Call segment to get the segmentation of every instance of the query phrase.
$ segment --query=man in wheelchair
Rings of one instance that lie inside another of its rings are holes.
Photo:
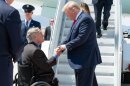
[[[46,55],[44,53],[39,47],[39,46],[44,40],[44,38],[41,30],[37,28],[32,28],[28,30],[27,35],[28,44],[24,47],[22,54],[22,64],[19,63],[18,66],[18,86],[31,86],[31,84],[35,83],[33,82],[43,81],[48,84],[50,85],[38,85],[41,86],[58,86],[58,80],[56,79],[54,79],[54,72],[52,68],[52,66],[56,65],[57,61],[57,59],[60,54],[59,52],[54,51],[55,55],[53,56],[49,59],[47,59]]]

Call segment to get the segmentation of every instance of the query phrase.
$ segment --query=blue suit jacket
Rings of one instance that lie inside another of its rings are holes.
[[[104,0],[92,0],[93,5],[94,4],[96,4],[100,1],[102,1]],[[113,4],[113,0],[105,0],[106,3],[109,4]]]
[[[92,3],[95,4],[99,1],[97,0],[92,0]]]
[[[28,43],[26,38],[27,30],[32,27],[37,27],[41,29],[41,24],[38,22],[34,20],[31,20],[30,24],[28,28],[26,28],[24,19],[22,22],[21,30],[22,34],[22,40],[24,45],[26,45]]]
[[[67,37],[65,41],[61,44],[65,44],[67,49],[68,59],[72,61],[71,62],[75,64],[83,66],[81,67],[83,68],[87,68],[94,67],[98,64],[102,62],[101,59],[100,53],[97,42],[96,37],[96,30],[94,22],[90,15],[86,13],[82,12],[79,17],[78,17],[76,22],[72,28],[71,28],[70,32]]]
[[[20,51],[22,46],[21,35],[20,36],[21,32],[21,22],[19,12],[14,8],[8,5],[7,4],[4,0],[0,0],[0,38],[1,36],[0,41],[0,59],[5,58],[5,57],[12,58],[16,61],[18,58],[20,54]]]

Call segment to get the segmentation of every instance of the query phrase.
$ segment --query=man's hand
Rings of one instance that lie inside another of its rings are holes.
[[[60,56],[61,52],[60,47],[56,47],[58,48],[54,49],[54,54]]]
[[[65,47],[67,46],[63,45],[58,46],[60,47],[61,52],[62,52],[67,48]]]
[[[66,48],[66,46],[65,45],[61,45],[59,46],[54,50],[55,54],[57,54],[59,57],[60,55]]]

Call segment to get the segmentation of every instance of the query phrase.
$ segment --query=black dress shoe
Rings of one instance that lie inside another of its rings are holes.
[[[97,38],[101,38],[102,36],[102,34],[97,34]]]
[[[107,28],[108,24],[103,24],[103,30],[107,30]]]
[[[107,30],[107,27],[105,26],[103,26],[103,30]]]

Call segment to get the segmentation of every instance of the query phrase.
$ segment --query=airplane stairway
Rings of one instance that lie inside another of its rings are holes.
[[[99,86],[116,86],[114,85],[115,71],[116,71],[115,68],[114,54],[115,50],[115,43],[114,39],[115,33],[115,18],[114,20],[115,12],[115,6],[113,3],[111,11],[111,15],[109,19],[109,23],[108,28],[107,30],[103,30],[101,27],[103,35],[101,38],[97,38],[98,43],[100,51],[101,51],[101,54],[103,63],[97,66],[96,69],[96,75]],[[60,86],[75,86],[75,78],[73,68],[72,70],[68,64],[66,53],[66,50],[59,58],[56,72],[56,76],[58,77]],[[61,29],[59,31],[60,34],[59,35],[57,39],[58,39],[58,41],[56,45],[57,45],[65,39],[67,34],[68,34],[69,31],[72,24],[72,20],[71,22],[63,13],[63,18],[61,19],[62,21]],[[94,11],[93,6],[91,2],[91,0],[84,0],[84,2],[86,2],[89,6],[91,13],[91,15],[94,19]],[[53,45],[52,47],[54,47]]]

